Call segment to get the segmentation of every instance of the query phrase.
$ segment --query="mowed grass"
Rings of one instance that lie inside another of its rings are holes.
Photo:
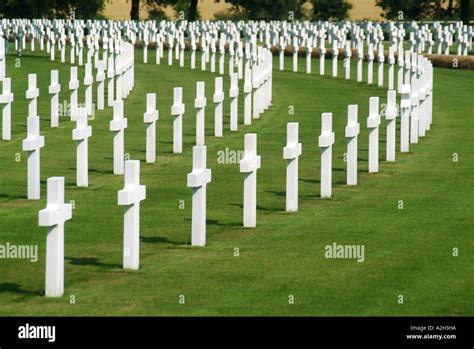
[[[113,109],[108,108],[91,121],[93,134],[89,141],[90,188],[75,188],[75,142],[70,138],[74,123],[63,117],[57,130],[49,127],[49,97],[47,93],[51,69],[59,69],[62,88],[60,101],[68,100],[69,65],[50,61],[47,56],[38,52],[28,52],[15,63],[16,55],[8,54],[6,71],[13,79],[13,141],[0,141],[0,244],[39,244],[39,260],[36,264],[26,260],[0,260],[0,315],[332,315],[474,315],[473,281],[474,249],[473,239],[474,153],[472,138],[474,71],[436,69],[432,130],[405,154],[400,154],[397,135],[397,162],[385,163],[385,121],[382,117],[379,174],[367,174],[367,121],[369,96],[380,96],[383,104],[386,99],[386,89],[355,82],[355,63],[352,67],[353,81],[344,81],[341,61],[338,78],[330,78],[331,60],[326,61],[326,76],[319,76],[319,61],[313,59],[313,75],[304,74],[305,61],[300,59],[299,73],[290,72],[292,58],[286,58],[286,71],[278,72],[278,58],[274,62],[273,83],[273,106],[249,126],[243,127],[243,103],[240,99],[238,132],[229,132],[229,78],[225,77],[224,138],[213,138],[213,112],[214,74],[206,71],[189,69],[189,55],[186,51],[186,67],[168,66],[166,53],[161,65],[155,65],[154,52],[150,50],[148,65],[141,62],[142,50],[136,50],[135,89],[124,102],[129,125],[125,132],[125,147],[130,159],[141,159],[141,182],[147,186],[147,199],[142,203],[141,220],[140,271],[125,271],[121,268],[123,241],[123,208],[117,205],[117,191],[123,188],[123,177],[113,175],[113,133],[108,131]],[[38,227],[38,211],[46,206],[46,179],[51,176],[66,176],[66,201],[74,200],[73,219],[65,224],[65,296],[58,299],[44,298],[46,228]],[[207,247],[191,248],[191,189],[186,187],[186,177],[192,168],[192,147],[195,141],[194,97],[196,81],[206,81],[206,141],[212,178],[207,195]],[[21,142],[26,136],[27,102],[25,98],[27,73],[37,72],[40,91],[38,110],[46,145],[41,151],[42,198],[39,202],[26,200],[26,155],[21,149]],[[243,176],[237,164],[218,164],[218,151],[243,151],[244,133],[258,133],[258,152],[262,158],[262,166],[258,173],[258,198],[257,229],[242,229]],[[282,158],[282,150],[286,143],[286,123],[299,121],[303,153],[300,159],[300,211],[290,214],[285,212],[285,162]],[[333,112],[336,141],[333,150],[333,199],[319,198],[320,152],[317,144],[322,112]],[[359,186],[345,186],[344,137],[348,104],[358,103],[361,128],[359,140]],[[145,164],[145,94],[157,92],[160,117],[157,126],[157,163]],[[172,154],[172,88],[183,86],[185,106],[183,155]],[[325,246],[333,243],[365,245],[365,262],[359,263],[353,259],[325,259]],[[453,248],[459,249],[459,257],[453,257]],[[453,153],[458,153],[459,161],[453,163]],[[403,295],[404,304],[398,304],[398,295]],[[79,101],[85,100],[82,86]],[[181,294],[185,297],[185,304],[179,302]],[[289,295],[294,296],[294,304],[289,303]],[[81,86],[84,73],[80,67]],[[398,209],[401,199],[405,208]]]

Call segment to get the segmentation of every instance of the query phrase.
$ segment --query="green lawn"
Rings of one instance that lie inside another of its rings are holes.
[[[136,50],[135,87],[124,105],[129,127],[125,130],[125,148],[131,159],[141,159],[141,182],[147,186],[147,199],[142,203],[140,271],[122,271],[123,208],[117,205],[117,191],[123,188],[123,177],[112,175],[113,135],[108,129],[112,114],[111,107],[99,113],[91,123],[94,135],[89,139],[90,188],[75,188],[75,143],[70,135],[75,124],[62,117],[58,129],[49,128],[49,98],[48,91],[50,69],[59,68],[62,87],[60,102],[68,99],[69,64],[59,64],[37,51],[20,57],[20,67],[14,68],[16,55],[7,55],[7,74],[13,78],[13,141],[0,141],[0,244],[39,244],[40,258],[36,264],[26,260],[0,260],[0,315],[402,315],[474,315],[473,279],[474,251],[474,175],[473,117],[474,71],[435,69],[433,120],[432,130],[405,154],[400,154],[397,135],[397,160],[394,164],[381,161],[379,174],[367,174],[367,120],[369,96],[379,96],[384,103],[387,90],[343,79],[342,61],[337,79],[319,75],[319,61],[313,60],[313,75],[304,74],[305,60],[300,58],[300,73],[273,71],[273,106],[249,127],[243,127],[243,102],[239,106],[239,132],[229,132],[229,78],[225,76],[224,139],[213,138],[213,113],[214,73],[200,71],[200,59],[196,63],[198,70],[190,71],[187,52],[186,69],[168,65],[166,52],[161,65],[155,65],[154,49],[149,51],[149,64],[141,63],[142,50]],[[51,176],[66,176],[66,201],[74,200],[73,219],[65,224],[65,296],[59,299],[44,298],[46,229],[38,227],[38,211],[46,206],[46,179]],[[213,171],[207,194],[207,247],[191,248],[191,189],[186,187],[186,175],[191,171],[195,121],[194,110],[195,82],[206,81],[206,143],[208,147],[208,165]],[[42,200],[26,201],[26,155],[21,149],[21,142],[26,136],[27,103],[25,97],[27,73],[38,73],[40,127],[46,144],[41,153]],[[243,176],[237,164],[217,164],[219,150],[242,150],[245,132],[258,132],[258,152],[262,158],[262,166],[258,173],[258,200],[257,229],[242,229]],[[300,212],[285,213],[285,162],[282,158],[282,149],[286,143],[286,123],[298,120],[303,151],[300,161]],[[321,112],[333,112],[336,142],[333,148],[333,199],[323,200],[319,198],[320,152],[317,143],[320,132]],[[359,140],[359,186],[349,188],[345,185],[344,138],[348,104],[358,103],[361,128]],[[157,124],[157,163],[145,164],[145,94],[149,92],[157,92],[160,118]],[[183,155],[172,154],[172,88],[183,86],[185,105]],[[332,243],[365,245],[365,261],[325,259],[324,246]],[[385,160],[385,123],[383,119],[381,127],[380,158]],[[328,59],[325,71],[330,75],[332,62]],[[459,162],[452,162],[453,153],[459,153]],[[452,257],[453,248],[459,248],[459,257]],[[399,294],[404,296],[404,304],[397,304]],[[289,106],[294,106],[295,115],[288,115]],[[185,304],[179,304],[179,295],[185,295]],[[288,56],[285,68],[291,69],[291,60]],[[399,200],[403,200],[404,210],[398,209]],[[70,295],[75,295],[75,304],[70,304]],[[288,302],[290,294],[294,296],[294,305]],[[15,162],[16,153],[21,154],[21,161]],[[235,247],[240,250],[240,256],[234,256]],[[85,100],[82,88],[79,101]],[[84,69],[80,68],[81,86]],[[278,57],[273,67],[278,70]],[[181,199],[186,207],[180,210]],[[374,64],[374,83],[377,78]]]

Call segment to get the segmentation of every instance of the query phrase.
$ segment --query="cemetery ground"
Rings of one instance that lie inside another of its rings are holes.
[[[75,143],[70,135],[75,124],[62,115],[58,129],[49,128],[49,94],[50,70],[58,68],[62,87],[59,103],[69,100],[68,82],[70,65],[51,61],[43,53],[27,51],[17,62],[11,46],[7,61],[15,98],[12,111],[12,142],[0,142],[0,243],[39,245],[39,261],[5,259],[0,262],[0,315],[289,315],[364,315],[474,315],[473,279],[474,251],[474,175],[473,111],[474,71],[435,68],[432,130],[405,154],[399,152],[399,117],[397,121],[397,157],[395,163],[385,163],[385,121],[382,116],[380,151],[380,173],[367,174],[367,121],[369,96],[380,96],[382,104],[386,99],[386,89],[355,82],[356,64],[352,63],[352,80],[346,82],[341,60],[337,79],[331,77],[331,59],[326,60],[326,76],[319,76],[319,61],[313,58],[313,74],[305,74],[305,60],[300,58],[299,73],[291,73],[291,57],[286,57],[285,72],[278,71],[278,57],[274,57],[273,84],[273,106],[249,126],[243,126],[243,102],[239,97],[239,132],[229,132],[229,77],[224,76],[224,138],[213,137],[214,106],[212,102],[215,74],[200,71],[200,56],[196,61],[196,70],[189,69],[189,51],[186,55],[185,68],[180,68],[176,60],[168,67],[166,51],[160,66],[155,64],[154,50],[150,50],[147,64],[142,64],[142,50],[136,50],[135,87],[124,104],[129,126],[125,132],[125,150],[129,158],[141,160],[141,183],[147,186],[147,197],[141,208],[140,271],[122,270],[123,226],[123,208],[117,205],[117,191],[123,188],[123,176],[112,175],[113,135],[109,130],[112,108],[99,112],[89,122],[93,129],[89,144],[89,188],[75,188]],[[65,296],[57,299],[43,297],[46,230],[38,226],[38,211],[46,206],[46,178],[63,175],[66,180],[65,201],[74,201],[73,218],[65,226]],[[194,104],[196,81],[206,81],[206,135],[208,166],[213,171],[207,194],[207,245],[203,248],[191,248],[191,189],[186,186],[186,177],[192,167],[192,147],[195,141],[195,119]],[[45,145],[41,152],[42,198],[38,201],[26,200],[26,154],[21,149],[21,142],[26,136],[27,102],[25,98],[28,73],[38,73],[39,98],[38,108]],[[228,162],[243,148],[244,133],[258,133],[258,152],[262,158],[262,166],[258,173],[257,229],[242,229],[243,178],[237,163],[218,163],[218,156],[226,152]],[[286,142],[286,123],[298,120],[303,151],[299,164],[299,213],[285,213],[285,162],[281,155]],[[333,147],[333,199],[319,198],[320,152],[317,144],[322,112],[333,112],[336,141]],[[346,163],[342,160],[347,145],[344,136],[348,104],[359,104],[359,184],[355,187],[346,187]],[[145,126],[142,120],[148,92],[156,92],[160,118],[157,123],[157,162],[145,164]],[[183,155],[172,154],[172,118],[170,114],[173,87],[182,86],[186,111],[183,118]],[[365,245],[365,260],[325,258],[325,245],[340,244]],[[84,97],[83,83],[84,67],[80,67],[80,103]],[[460,256],[452,256],[457,247]]]

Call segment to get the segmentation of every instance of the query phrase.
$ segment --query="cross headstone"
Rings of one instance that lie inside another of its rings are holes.
[[[187,175],[187,186],[193,188],[192,201],[192,240],[191,244],[194,246],[205,246],[206,242],[206,190],[207,184],[211,182],[211,176],[212,178],[211,170],[206,168],[207,166],[207,150],[206,146],[193,146],[193,167],[192,172]]]
[[[205,109],[207,102],[205,95],[205,84],[202,80],[196,83],[196,96],[195,100],[196,118],[196,145],[205,145]]]
[[[111,107],[113,106],[115,100],[114,95],[114,90],[115,86],[114,79],[115,75],[114,64],[114,59],[112,54],[108,59],[107,70],[107,80],[108,78],[107,86],[107,90],[108,106]]]
[[[147,126],[146,127],[146,163],[154,163],[156,160],[156,122],[159,118],[159,112],[156,108],[156,93],[148,93],[146,96],[146,111],[144,114],[144,122]]]
[[[231,73],[230,76],[230,80],[231,78],[230,84],[229,97],[231,98],[230,109],[230,131],[237,131],[238,129],[238,97],[239,93],[238,84],[238,77],[237,73]]]
[[[28,74],[28,89],[26,92],[26,98],[29,99],[27,126],[27,138],[22,141],[23,151],[28,152],[28,199],[33,200],[40,200],[40,150],[44,145],[44,136],[40,136],[40,120],[37,114],[37,98],[39,95],[39,90],[36,86],[36,74]]]
[[[385,112],[385,116],[387,121],[387,125],[386,156],[386,161],[392,162],[395,161],[396,135],[396,118],[397,114],[396,99],[396,90],[389,90],[387,93],[387,106]]]
[[[298,142],[299,134],[299,124],[296,122],[287,123],[287,144],[283,150],[283,158],[287,160],[286,173],[286,212],[294,212],[298,211],[298,165],[299,157],[302,152],[302,145]]]
[[[92,130],[91,126],[88,126],[88,119],[87,112],[86,108],[78,108],[77,113],[76,128],[72,132],[72,139],[76,141],[76,185],[79,187],[88,187],[88,139],[92,134]]]
[[[99,60],[97,65],[97,69],[96,80],[98,84],[97,89],[97,109],[100,110],[104,110],[104,106],[105,84],[105,61],[103,60]]]
[[[120,175],[124,174],[124,131],[127,127],[128,123],[126,118],[124,116],[124,107],[122,99],[119,99],[114,102],[113,113],[113,120],[109,122],[110,130],[114,132],[114,159],[113,174]]]
[[[380,43],[378,47],[377,54],[378,52],[378,60],[377,58],[378,64],[378,85],[379,87],[383,86],[384,82],[384,63],[385,59],[384,52],[384,47],[382,43]]]
[[[377,173],[379,165],[379,127],[380,123],[379,104],[379,97],[370,97],[369,102],[369,115],[367,119],[367,127],[369,130],[369,165],[368,167],[369,173]]]
[[[410,98],[411,98],[410,131],[410,143],[414,143],[414,144],[418,143],[419,113],[419,79],[415,77],[411,82],[411,94]]]
[[[46,247],[46,266],[45,297],[61,297],[64,292],[64,226],[66,221],[72,219],[72,204],[64,204],[64,177],[50,177],[47,181],[47,205],[45,209],[39,211],[39,226],[48,227]]]
[[[358,164],[357,166],[358,143],[358,135],[360,132],[360,125],[358,122],[358,105],[353,104],[348,106],[348,120],[347,125],[345,129],[345,136],[347,139],[347,156],[346,160],[347,164],[347,176],[346,181],[347,185],[357,185],[357,172]]]
[[[76,110],[78,107],[78,99],[79,81],[77,77],[78,77],[78,68],[76,67],[71,67],[70,69],[70,73],[69,90],[71,91],[70,96],[70,120],[72,121],[76,121]]]
[[[59,93],[61,89],[61,86],[59,82],[59,70],[51,70],[51,83],[49,86],[49,94],[51,94],[51,106],[50,104],[51,112],[51,127],[58,127],[59,121],[59,112],[58,105],[59,97]]]
[[[394,88],[394,66],[395,62],[394,51],[394,47],[390,45],[389,49],[388,64],[389,62],[388,79],[388,88],[389,90],[393,90]]]
[[[146,198],[146,186],[140,184],[140,162],[137,160],[127,160],[125,163],[124,188],[118,192],[118,205],[124,206],[124,223],[123,268],[137,270],[139,269],[139,254],[140,232],[140,202]]]
[[[11,78],[3,78],[2,83],[2,93],[0,96],[0,104],[3,104],[2,113],[2,140],[11,140],[11,105],[14,99],[14,95],[11,91]]]
[[[400,152],[409,152],[409,128],[411,109],[411,86],[408,84],[402,84],[400,108],[401,108],[400,127]]]
[[[368,46],[367,59],[368,63],[367,70],[368,68],[367,82],[368,84],[372,84],[373,82],[373,65],[374,57],[373,46],[374,45],[370,44]]]
[[[363,41],[359,41],[358,43],[357,50],[357,82],[361,82],[363,77],[363,59],[364,55],[363,50]]]
[[[335,140],[334,134],[332,131],[332,113],[322,113],[322,120],[321,135],[319,136],[318,143],[321,150],[321,189],[320,187],[321,198],[330,198],[332,195],[332,146]]]
[[[173,153],[182,153],[182,121],[183,115],[185,111],[185,106],[182,101],[183,95],[183,91],[182,87],[176,87],[173,91],[173,104],[171,108],[171,114],[173,117]]]
[[[223,103],[224,99],[223,86],[223,77],[215,77],[215,92],[213,96],[213,100],[215,105],[215,120],[214,131],[215,137],[222,137],[223,133]]]
[[[261,157],[257,153],[257,134],[245,134],[244,158],[240,162],[240,172],[245,174],[244,181],[243,219],[243,227],[256,227],[256,222],[257,194],[256,188],[257,184],[257,171],[261,166]]]
[[[352,53],[349,40],[346,42],[345,55],[344,65],[345,67],[345,79],[348,80],[350,79],[351,63],[351,59]]]
[[[338,54],[339,56],[338,41],[333,39],[332,61],[332,75],[333,77],[337,77],[338,71]]]
[[[398,70],[397,73],[397,89],[398,93],[402,93],[402,87],[404,82],[403,80],[404,74],[403,70],[405,62],[404,61],[404,52],[402,48],[399,48],[397,55]]]
[[[252,72],[250,68],[251,67],[246,67],[244,77],[244,84],[243,88],[244,92],[244,125],[251,125],[252,119]]]

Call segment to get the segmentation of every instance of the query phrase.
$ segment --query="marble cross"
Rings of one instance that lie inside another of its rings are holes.
[[[332,131],[332,113],[322,113],[322,120],[321,135],[319,136],[318,143],[321,150],[321,185],[320,190],[321,198],[330,198],[332,195],[332,146],[335,140],[334,134]]]
[[[230,76],[231,81],[230,84],[229,97],[231,98],[230,109],[230,131],[237,131],[238,129],[238,97],[239,93],[238,82],[238,77],[237,73],[232,73]]]
[[[3,104],[2,113],[2,140],[11,140],[11,105],[14,99],[14,95],[11,91],[11,78],[3,78],[2,83],[2,94],[0,94],[0,104]]]
[[[146,127],[146,163],[154,163],[156,160],[156,122],[159,118],[159,112],[156,108],[156,93],[148,93],[146,96],[146,111],[144,114],[144,122],[147,126]]]
[[[388,90],[387,95],[387,105],[385,111],[385,117],[387,121],[387,127],[386,134],[387,132],[386,147],[386,161],[391,162],[395,161],[395,157],[396,151],[395,152],[396,144],[396,119],[397,113],[396,98],[397,90]]]
[[[50,112],[51,114],[51,127],[58,127],[59,123],[59,108],[58,110],[59,93],[61,90],[61,86],[59,82],[59,70],[51,70],[51,83],[49,86],[49,93],[51,96]]]
[[[140,232],[140,204],[146,197],[146,186],[140,184],[140,162],[137,160],[127,160],[125,163],[124,188],[118,192],[118,205],[124,206],[124,228],[123,232],[124,236],[123,255],[123,269],[139,270],[139,254]]]
[[[299,137],[299,124],[296,122],[287,123],[287,144],[283,150],[283,158],[287,160],[286,171],[286,212],[294,212],[298,211],[298,167],[299,157],[302,152],[302,146],[298,139]]]
[[[369,102],[369,115],[367,119],[367,127],[369,130],[369,163],[368,167],[369,173],[377,173],[379,165],[379,127],[380,123],[379,104],[379,97],[370,97]]]
[[[347,125],[345,129],[345,136],[347,139],[347,155],[346,159],[347,165],[347,176],[346,181],[347,185],[357,185],[357,172],[358,164],[357,166],[358,144],[358,136],[360,132],[360,125],[358,122],[358,105],[353,104],[348,106],[348,120]]]
[[[196,145],[205,145],[205,109],[207,102],[205,95],[205,84],[202,80],[196,83],[196,97],[194,102],[195,106],[196,114]]]
[[[257,184],[257,171],[261,166],[261,157],[257,153],[257,134],[246,134],[245,137],[244,158],[240,162],[240,172],[245,174],[244,181],[243,220],[243,227],[256,227],[256,222],[257,194],[256,188]]]
[[[113,174],[120,175],[124,174],[124,131],[128,125],[127,118],[124,117],[124,107],[122,99],[119,99],[114,102],[113,113],[113,120],[109,122],[109,127],[110,131],[114,132],[114,161]]]
[[[223,77],[215,77],[215,92],[213,96],[213,100],[215,105],[215,114],[214,131],[215,137],[223,137],[223,103],[224,99],[223,86]]]
[[[171,108],[171,114],[173,117],[173,153],[177,154],[178,153],[182,153],[182,123],[183,115],[185,111],[185,105],[182,101],[183,95],[183,91],[182,87],[176,87],[173,91],[173,104]]]
[[[92,136],[92,130],[91,126],[88,126],[88,119],[87,112],[86,108],[77,108],[77,113],[76,128],[72,132],[72,139],[76,141],[76,185],[79,187],[88,187],[88,138]]]
[[[207,184],[211,182],[212,173],[210,169],[207,169],[207,150],[206,146],[193,146],[193,167],[192,172],[187,175],[187,186],[193,188],[192,199],[192,239],[191,244],[194,246],[205,246],[206,242],[206,198]]]
[[[45,294],[46,297],[61,297],[64,292],[64,226],[66,221],[72,219],[72,204],[64,204],[64,177],[50,177],[47,181],[47,205],[45,209],[39,211],[39,226],[48,227],[46,247],[46,265]]]

